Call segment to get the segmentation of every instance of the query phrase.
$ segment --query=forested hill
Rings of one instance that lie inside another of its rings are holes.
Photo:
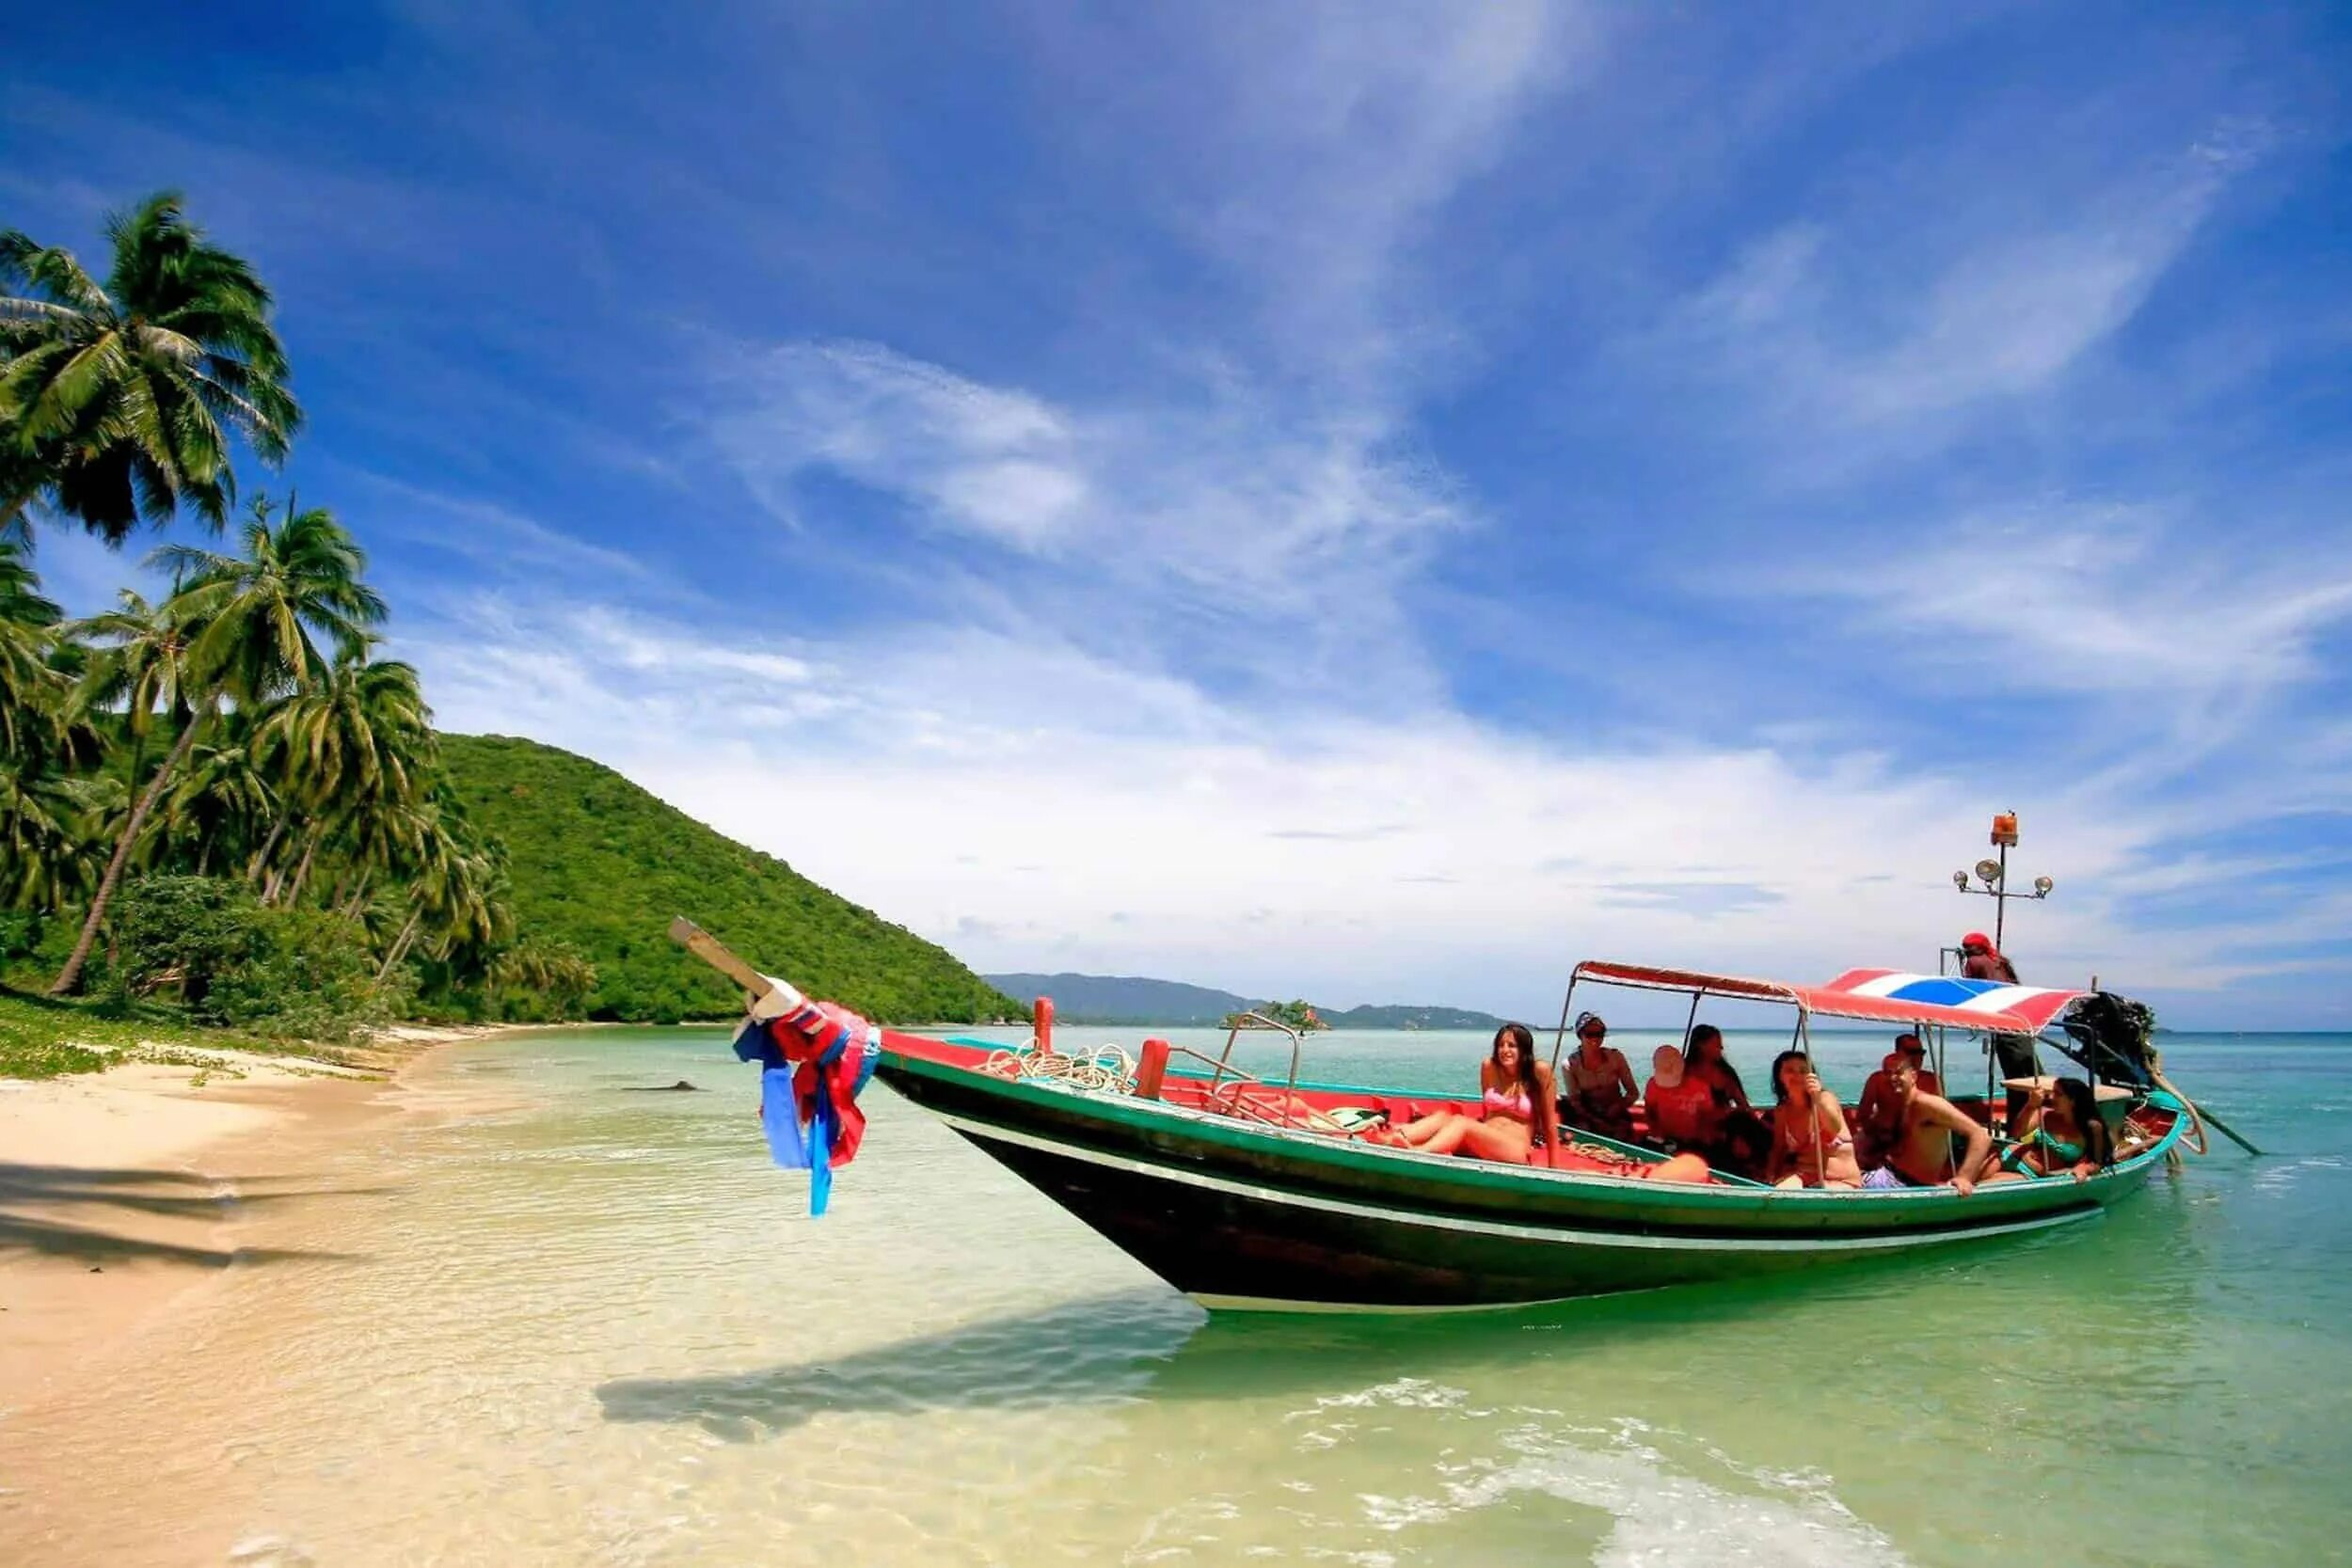
[[[505,847],[517,929],[527,937],[569,944],[596,966],[596,985],[584,1005],[592,1018],[641,1022],[734,1016],[741,998],[726,982],[668,941],[665,928],[675,914],[691,917],[760,968],[877,1019],[894,1022],[977,1022],[1025,1015],[1025,1007],[997,992],[944,950],[818,886],[771,856],[735,843],[603,766],[558,749],[519,738],[443,735],[439,744],[449,780],[471,820]]]
[[[1042,994],[1054,999],[1057,1017],[1073,1023],[1216,1027],[1229,1013],[1259,1007],[1263,1001],[1209,988],[1143,977],[1027,973],[990,974],[982,977],[1001,990],[1026,1001]],[[1486,1013],[1452,1007],[1410,1005],[1368,1005],[1347,1009],[1318,1008],[1319,1015],[1330,1027],[1363,1029],[1495,1029],[1503,1021]]]

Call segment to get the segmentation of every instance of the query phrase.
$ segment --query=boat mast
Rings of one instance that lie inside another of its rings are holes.
[[[1958,869],[1951,875],[1955,888],[1963,893],[1994,897],[1996,901],[1994,948],[2006,954],[2005,930],[2006,905],[2010,899],[2043,900],[2054,891],[2054,880],[2046,876],[2036,876],[2028,892],[2014,891],[2007,885],[2008,853],[2019,841],[2018,816],[2013,810],[1994,816],[1990,841],[1998,857],[1980,859],[1972,869],[1979,886],[1971,885],[1970,871]],[[1945,957],[1954,950],[1939,948],[1939,974],[1944,973]]]

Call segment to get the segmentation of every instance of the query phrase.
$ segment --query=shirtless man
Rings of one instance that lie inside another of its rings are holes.
[[[1895,1049],[1867,1079],[1854,1120],[1860,1156],[1865,1166],[1883,1164],[1899,1128],[1900,1100],[1893,1080],[1899,1057],[1908,1057],[1916,1074],[1918,1090],[1940,1096],[1941,1080],[1925,1067],[1926,1052],[1916,1034],[1907,1031],[1896,1037]]]
[[[1899,1054],[1891,1074],[1899,1111],[1884,1164],[1865,1174],[1863,1185],[1869,1188],[1952,1186],[1963,1196],[1973,1193],[1992,1153],[1989,1132],[1941,1096],[1919,1087],[1919,1069],[1908,1054]],[[1952,1156],[1952,1139],[1955,1132],[1966,1140],[1966,1150],[1956,1163]]]

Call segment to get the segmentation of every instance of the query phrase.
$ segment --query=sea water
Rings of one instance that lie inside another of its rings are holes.
[[[2224,1143],[2090,1225],[1747,1286],[1661,1291],[1506,1314],[1406,1318],[1209,1317],[913,1106],[872,1089],[868,1141],[820,1222],[806,1216],[806,1178],[771,1167],[754,1117],[756,1079],[710,1030],[603,1031],[504,1038],[444,1050],[411,1075],[406,1114],[317,1157],[296,1194],[251,1223],[274,1260],[230,1270],[135,1362],[91,1381],[89,1417],[42,1443],[41,1497],[0,1494],[0,1558],[8,1561],[378,1564],[1577,1563],[2295,1564],[2347,1560],[2352,1544],[2352,1036],[2166,1037],[2168,1071],[2269,1152],[2253,1161]],[[1335,1034],[1310,1041],[1307,1078],[1463,1089],[1487,1042],[1469,1035]],[[1820,1036],[1824,1075],[1851,1099],[1883,1036]],[[1733,1036],[1730,1054],[1758,1093],[1778,1037]],[[1279,1043],[1250,1039],[1251,1064],[1287,1071]],[[1979,1055],[1947,1066],[1956,1089],[1983,1070]],[[706,1093],[628,1092],[687,1078]],[[1064,1029],[1065,1050],[1113,1032]]]

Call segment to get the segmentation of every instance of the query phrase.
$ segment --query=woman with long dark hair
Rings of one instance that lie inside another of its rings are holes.
[[[2038,1088],[2020,1121],[2019,1141],[2003,1155],[2000,1164],[2004,1170],[2048,1177],[2068,1174],[2080,1181],[2113,1164],[2115,1154],[2113,1139],[2098,1108],[2094,1090],[2081,1079],[2058,1078]]]
[[[1712,1024],[1696,1024],[1690,1032],[1686,1052],[1686,1070],[1692,1079],[1707,1085],[1714,1101],[1714,1130],[1708,1151],[1712,1164],[1752,1178],[1762,1171],[1769,1157],[1772,1136],[1764,1118],[1752,1106],[1740,1075],[1725,1057],[1722,1031]]]
[[[1772,1075],[1777,1101],[1772,1122],[1773,1139],[1766,1175],[1778,1187],[1860,1187],[1862,1174],[1839,1101],[1821,1085],[1805,1052],[1793,1049],[1782,1052],[1772,1063]]]
[[[1408,1146],[1438,1155],[1457,1153],[1510,1164],[1555,1164],[1561,1137],[1549,1069],[1536,1060],[1533,1033],[1524,1023],[1505,1023],[1495,1035],[1488,1059],[1480,1066],[1481,1115],[1474,1117],[1455,1112],[1437,1112],[1395,1130]]]

